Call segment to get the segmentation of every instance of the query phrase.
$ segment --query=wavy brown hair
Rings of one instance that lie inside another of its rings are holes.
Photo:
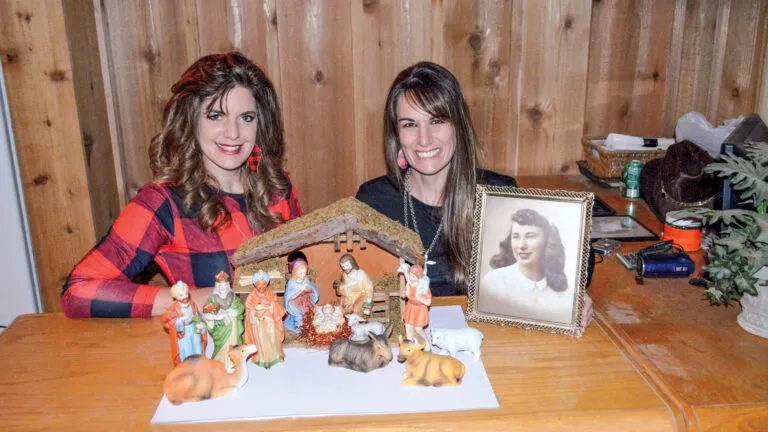
[[[511,217],[511,222],[524,226],[535,226],[541,229],[545,237],[545,248],[539,263],[550,288],[558,292],[567,290],[568,284],[564,271],[565,261],[565,249],[556,226],[552,225],[544,216],[531,209],[522,209],[515,212]],[[511,244],[512,234],[510,228],[510,233],[500,244],[500,252],[490,258],[490,267],[494,269],[513,265],[516,261]]]
[[[454,127],[455,143],[455,151],[450,163],[447,183],[442,193],[442,201],[443,241],[447,248],[453,283],[459,292],[466,293],[468,268],[470,263],[473,216],[473,205],[475,193],[476,169],[478,165],[477,140],[467,104],[458,81],[448,70],[437,64],[429,62],[420,62],[400,72],[395,79],[390,89],[386,104],[384,127],[385,155],[389,170],[393,174],[402,191],[405,171],[397,166],[397,155],[402,146],[399,140],[397,116],[397,105],[402,96],[414,106],[434,117],[448,122]]]
[[[224,54],[215,54],[202,57],[189,67],[171,89],[172,94],[164,109],[162,130],[152,141],[149,149],[150,165],[156,183],[169,183],[174,185],[182,199],[184,213],[191,214],[197,212],[198,221],[203,228],[215,230],[228,224],[231,220],[231,216],[222,203],[218,182],[204,169],[203,154],[197,139],[200,115],[206,115],[222,103],[233,88],[239,85],[250,90],[255,100],[257,129],[256,144],[261,150],[261,158],[256,174],[250,170],[247,162],[241,167],[248,220],[252,228],[260,233],[283,221],[280,216],[269,211],[269,205],[274,201],[285,198],[290,193],[290,184],[282,169],[284,146],[282,118],[277,96],[273,86],[262,70],[238,51]],[[211,98],[210,102],[203,107],[206,98]]]

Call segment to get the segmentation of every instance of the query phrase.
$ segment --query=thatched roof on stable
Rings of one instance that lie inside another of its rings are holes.
[[[287,254],[295,250],[324,241],[336,235],[350,231],[383,249],[410,262],[423,264],[423,250],[420,238],[416,233],[375,210],[366,204],[352,197],[339,200],[328,206],[314,211],[297,219],[288,222],[272,230],[247,240],[241,245],[233,256],[232,263],[236,267]]]

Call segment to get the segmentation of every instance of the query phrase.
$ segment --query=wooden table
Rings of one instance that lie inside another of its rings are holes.
[[[735,321],[741,307],[710,306],[703,289],[687,284],[687,279],[645,279],[645,285],[637,285],[617,260],[611,256],[597,267],[590,291],[593,298],[597,319],[601,326],[674,410],[679,430],[768,430],[768,340],[751,334],[740,328]],[[568,176],[555,179],[551,177],[525,177],[518,179],[524,187],[561,188],[571,190],[593,190],[621,215],[632,200],[623,199],[617,191],[599,187],[582,176]],[[635,217],[658,233],[662,225],[641,200],[635,204]],[[699,273],[704,259],[701,252],[692,254]],[[635,250],[648,244],[624,245],[623,250]]]
[[[244,427],[262,430],[334,430],[355,428],[370,430],[587,430],[638,431],[754,428],[766,427],[768,412],[767,366],[768,342],[743,331],[735,324],[736,309],[710,308],[697,288],[687,286],[684,280],[651,281],[637,288],[628,272],[609,259],[597,267],[592,289],[598,319],[580,339],[483,324],[471,324],[484,332],[483,361],[501,406],[500,410],[422,414],[338,417],[216,424],[216,430],[240,430]],[[159,320],[71,320],[59,314],[21,315],[0,337],[0,356],[6,369],[0,377],[0,430],[146,430],[162,394],[162,382],[170,367],[170,349]],[[614,190],[602,189],[579,176],[520,178],[521,185],[578,190],[596,190],[603,199],[622,213],[623,203]],[[152,427],[161,430],[211,430],[209,424]],[[640,204],[635,215],[650,227],[648,210]],[[436,304],[464,304],[464,298],[436,298]]]

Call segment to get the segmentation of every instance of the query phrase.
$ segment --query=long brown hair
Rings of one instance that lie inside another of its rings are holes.
[[[467,276],[471,253],[471,240],[473,219],[472,215],[474,198],[478,160],[476,135],[466,102],[457,79],[445,68],[437,64],[429,62],[420,62],[400,72],[393,82],[387,99],[384,126],[385,154],[389,170],[394,176],[398,184],[402,190],[405,171],[397,165],[397,158],[401,145],[399,140],[397,116],[397,104],[402,97],[431,116],[450,122],[454,128],[455,144],[455,152],[450,162],[447,182],[442,193],[442,207],[443,237],[448,253],[453,283],[460,292],[466,292]]]
[[[149,149],[150,165],[156,183],[169,183],[175,186],[182,199],[183,209],[187,214],[196,209],[199,223],[205,229],[215,230],[228,224],[231,220],[231,216],[224,206],[219,192],[215,187],[219,184],[204,168],[202,151],[197,140],[198,122],[203,111],[207,114],[224,100],[229,92],[238,85],[250,90],[255,100],[257,129],[256,144],[261,150],[261,159],[256,173],[250,171],[246,162],[242,168],[248,220],[252,228],[258,232],[264,231],[282,221],[280,216],[269,211],[269,205],[275,200],[283,199],[288,193],[290,186],[282,168],[284,145],[282,118],[276,93],[272,84],[261,69],[239,52],[204,56],[191,65],[171,88],[172,96],[164,108],[162,130],[152,141]],[[203,107],[203,100],[212,98],[208,105]]]

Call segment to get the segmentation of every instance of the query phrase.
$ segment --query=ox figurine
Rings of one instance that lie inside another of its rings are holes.
[[[460,385],[465,372],[465,365],[454,357],[424,352],[424,345],[416,342],[406,341],[400,335],[399,340],[400,349],[397,362],[406,363],[406,370],[404,374],[402,384],[407,385],[431,386],[436,387]]]

